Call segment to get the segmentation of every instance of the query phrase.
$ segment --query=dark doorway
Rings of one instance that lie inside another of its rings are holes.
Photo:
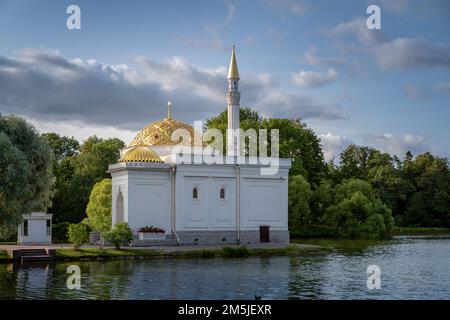
[[[260,226],[260,242],[263,243],[270,242],[270,232],[269,230],[270,226]]]

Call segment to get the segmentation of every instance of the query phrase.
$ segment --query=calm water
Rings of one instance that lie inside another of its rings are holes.
[[[406,237],[378,243],[347,241],[339,242],[329,254],[305,257],[275,257],[263,258],[255,257],[239,259],[157,260],[61,263],[44,268],[14,267],[10,265],[0,265],[0,298],[55,299],[253,299],[255,294],[267,299],[450,299],[450,238],[414,238]],[[67,276],[66,269],[69,264],[79,264],[82,273],[81,290],[67,290],[66,285]],[[377,264],[381,269],[381,290],[369,290],[366,285],[367,277],[366,271],[367,265]]]

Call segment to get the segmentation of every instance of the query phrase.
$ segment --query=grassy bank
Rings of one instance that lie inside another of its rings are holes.
[[[285,255],[289,255],[293,256],[326,252],[327,248],[309,245],[292,245],[280,248],[259,248],[237,247],[226,247],[214,249],[187,249],[170,251],[151,249],[139,249],[127,248],[120,250],[111,249],[85,248],[79,250],[69,249],[57,249],[55,259],[67,261],[78,260],[96,260],[119,259],[140,259],[163,258],[213,258],[217,257],[226,258],[232,258],[254,256]]]
[[[438,228],[418,227],[395,227],[392,231],[392,235],[450,235],[450,228]]]
[[[290,231],[290,237],[293,238],[334,238],[336,237],[335,228],[330,227],[326,226],[317,225],[313,225],[311,226],[310,226],[298,228],[296,230]]]
[[[11,259],[10,258],[7,252],[3,250],[0,250],[0,262],[7,262]]]
[[[291,239],[310,239],[315,238],[326,239],[324,238],[333,239],[338,239],[335,233],[335,229],[330,227],[324,226],[310,226],[306,227],[303,227],[293,231],[290,231],[290,235]],[[391,230],[391,235],[450,235],[450,228],[440,228],[418,227],[394,227],[392,231]]]

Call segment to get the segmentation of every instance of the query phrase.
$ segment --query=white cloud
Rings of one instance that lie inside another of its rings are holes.
[[[376,48],[375,55],[377,61],[380,67],[384,69],[397,68],[407,69],[420,68],[431,68],[435,67],[450,68],[450,48],[446,46],[434,44],[428,41],[420,39],[404,38],[399,38],[391,41],[387,42]]]
[[[380,30],[369,30],[366,26],[366,20],[360,17],[337,25],[327,30],[328,34],[334,37],[344,37],[348,35],[354,36],[364,48],[359,48],[372,54],[380,68],[389,70],[394,68],[403,69],[434,68],[450,68],[450,47],[445,45],[433,43],[424,39],[408,38],[402,38],[390,39]],[[343,48],[348,48],[352,46],[346,43]]]
[[[228,12],[228,14],[225,20],[225,24],[227,24],[235,17],[236,13],[236,8],[234,4],[230,1],[229,0],[225,0],[225,2]]]
[[[335,68],[340,68],[346,65],[346,62],[344,58],[337,57],[327,58],[322,58],[318,56],[318,54],[317,49],[312,49],[305,53],[303,61],[311,65],[316,66],[321,66]]]
[[[85,140],[89,137],[95,135],[101,138],[119,138],[127,144],[130,143],[137,133],[132,130],[119,129],[115,127],[111,126],[87,125],[85,123],[78,121],[51,121],[51,122],[33,119],[28,119],[36,128],[40,133],[55,132],[65,136],[74,137],[80,142]]]
[[[212,23],[208,22],[204,22],[202,25],[205,32],[207,36],[200,37],[196,34],[195,36],[181,36],[180,39],[182,41],[187,45],[192,47],[201,48],[206,48],[212,50],[219,51],[223,51],[230,50],[230,45],[225,43],[222,38],[221,33],[226,26],[235,18],[237,11],[236,6],[229,0],[225,0],[224,2],[227,9],[227,15],[223,21],[216,21]]]
[[[369,30],[366,25],[366,19],[361,17],[360,18],[356,18],[350,21],[344,22],[337,25],[327,30],[328,35],[339,37],[348,35],[352,35],[356,37],[363,45],[370,46],[379,45],[387,41],[387,37],[382,31],[378,30]]]
[[[188,122],[210,118],[224,110],[226,103],[226,66],[209,69],[203,69],[191,64],[182,57],[174,57],[158,62],[146,57],[138,57],[134,63],[138,66],[124,64],[108,65],[95,60],[67,59],[58,51],[27,49],[12,57],[0,56],[0,112],[19,114],[43,123],[54,123],[77,122],[89,127],[111,127],[121,130],[138,130],[151,121],[163,118],[166,114],[167,100],[172,99],[174,103],[173,115],[177,118]],[[255,76],[246,78],[241,87],[243,106],[251,106],[258,111],[281,117],[291,116],[306,119],[338,119],[342,117],[339,106],[323,104],[307,96],[283,91],[279,89],[277,80],[266,72]]]
[[[341,106],[325,104],[315,100],[305,95],[295,92],[285,92],[275,89],[268,92],[260,101],[256,110],[260,110],[263,116],[270,117],[295,118],[300,117],[303,119],[333,120],[345,118]]]
[[[374,146],[384,152],[401,157],[405,155],[407,151],[411,151],[414,155],[422,153],[429,149],[425,142],[425,138],[424,137],[412,134],[399,134],[386,133],[382,134],[371,134],[366,137],[366,142]]]
[[[292,79],[294,83],[300,86],[315,87],[321,87],[332,82],[336,80],[338,75],[337,71],[334,69],[330,69],[325,73],[320,73],[320,72],[300,70],[299,72],[291,72]]]
[[[265,0],[266,3],[271,6],[278,9],[285,10],[291,14],[299,16],[303,16],[304,15],[309,11],[309,7],[310,7],[308,2],[304,0]]]
[[[407,9],[409,2],[409,0],[378,0],[379,3],[381,8],[394,13],[402,13]]]
[[[434,90],[438,91],[442,93],[450,93],[450,82],[442,82],[434,85]]]
[[[350,139],[345,136],[333,134],[329,132],[328,133],[319,135],[323,149],[324,156],[326,161],[334,160],[334,162],[338,162],[340,157],[340,153],[349,145],[353,143]]]

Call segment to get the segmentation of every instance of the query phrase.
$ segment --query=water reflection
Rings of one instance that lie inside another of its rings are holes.
[[[362,242],[335,243],[333,252],[325,255],[301,257],[256,257],[241,259],[202,259],[194,260],[172,259],[127,261],[77,262],[52,264],[45,267],[28,266],[0,265],[0,298],[7,299],[253,299],[256,294],[265,299],[450,299],[450,238],[399,238],[391,241],[366,243]],[[370,291],[366,285],[367,278],[366,268],[373,263],[381,267],[382,273],[382,289]],[[82,271],[81,290],[68,290],[66,286],[67,278],[71,275],[66,273],[67,267],[72,264],[77,264]]]

